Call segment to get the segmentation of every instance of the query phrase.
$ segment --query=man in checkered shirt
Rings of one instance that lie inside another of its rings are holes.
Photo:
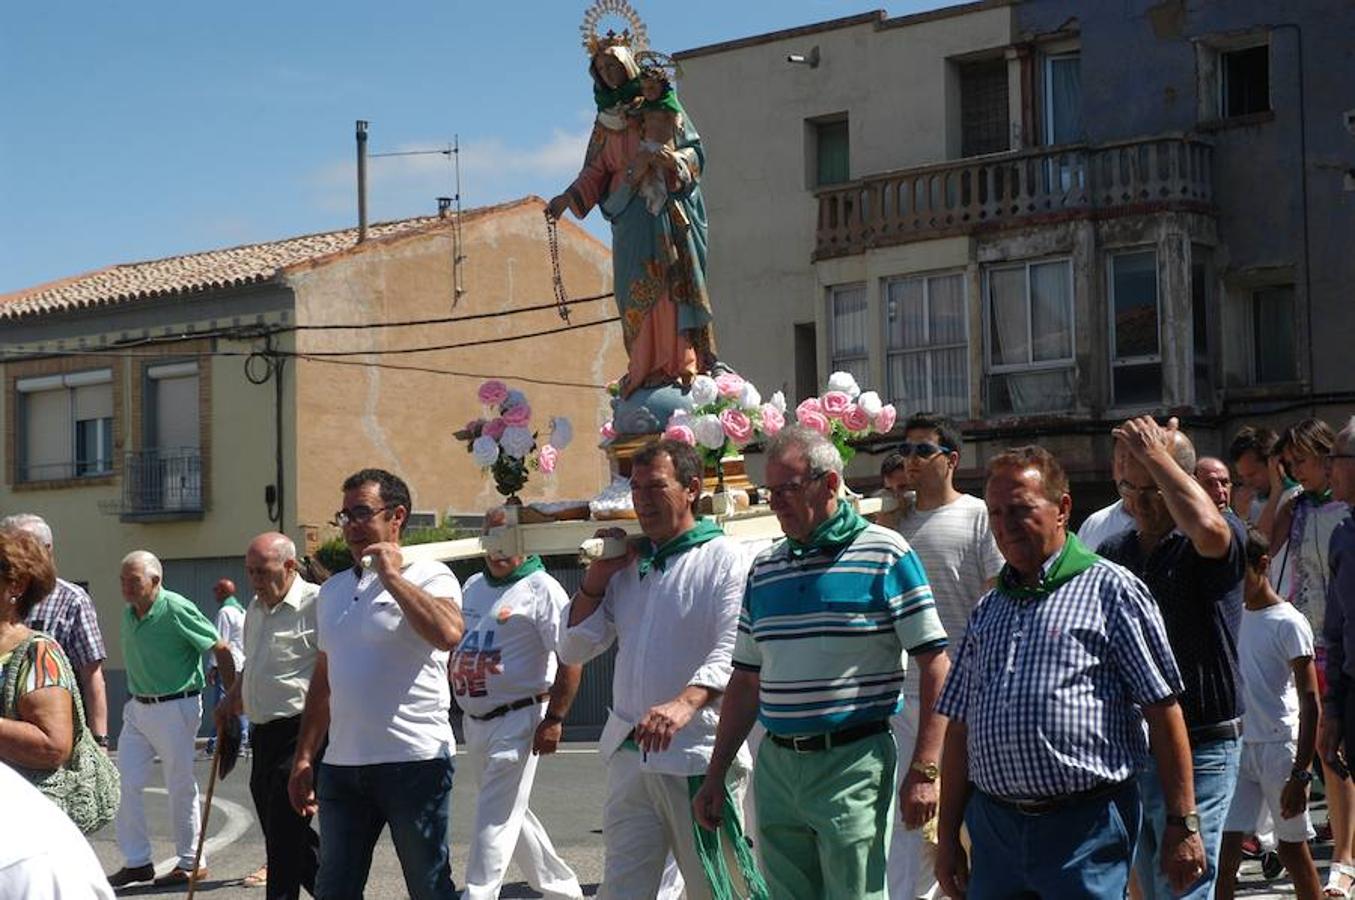
[[[1167,805],[1177,822],[1165,831],[1161,860],[1168,879],[1178,891],[1201,879],[1206,869],[1193,792],[1190,747],[1177,696],[1183,688],[1161,616],[1145,586],[1134,575],[1087,550],[1066,528],[1072,503],[1064,470],[1048,451],[1030,445],[1005,452],[990,461],[985,496],[991,529],[1006,563],[996,586],[976,606],[936,711],[950,718],[942,758],[937,876],[946,895],[977,899],[1023,895],[1064,898],[1121,897],[1125,892],[1142,812],[1136,773],[1147,764],[1150,740]],[[959,838],[962,819],[972,840],[973,872]]]
[[[77,585],[58,577],[53,591],[30,611],[26,623],[31,628],[50,634],[62,647],[76,671],[85,707],[88,725],[97,743],[107,747],[107,706],[103,664],[107,656],[93,601],[85,590]],[[52,552],[53,540],[51,528],[43,518],[35,514],[21,513],[0,519],[0,529],[16,529],[28,532]]]

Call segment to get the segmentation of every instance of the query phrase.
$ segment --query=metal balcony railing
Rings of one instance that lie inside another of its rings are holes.
[[[126,455],[123,473],[123,499],[121,514],[125,517],[137,517],[181,513],[190,514],[203,512],[202,456],[198,448],[160,448],[131,452]]]
[[[1212,144],[1177,134],[1094,146],[1076,144],[970,158],[873,176],[819,191],[815,259],[860,253],[867,249],[1015,225],[1048,216],[1169,207],[1207,210],[1213,207]]]

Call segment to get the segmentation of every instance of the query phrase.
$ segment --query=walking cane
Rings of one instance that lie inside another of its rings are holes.
[[[189,879],[188,900],[192,900],[195,893],[203,850],[218,771],[218,766],[225,740],[224,729],[218,729],[212,761],[208,787],[192,872]]]

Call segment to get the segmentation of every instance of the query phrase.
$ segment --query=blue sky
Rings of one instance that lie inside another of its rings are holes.
[[[534,193],[548,198],[569,182],[579,166],[593,112],[578,27],[587,4],[581,0],[354,2],[349,0],[211,3],[136,0],[125,3],[12,3],[0,16],[0,293],[116,263],[155,258],[350,226],[355,223],[353,122],[371,120],[371,153],[443,147],[460,134],[463,206],[490,204]],[[948,4],[937,0],[873,3],[868,0],[633,0],[648,27],[652,47],[669,52],[881,8],[896,16]],[[370,163],[369,213],[372,221],[433,213],[436,196],[452,194],[452,169],[442,155],[374,160]]]

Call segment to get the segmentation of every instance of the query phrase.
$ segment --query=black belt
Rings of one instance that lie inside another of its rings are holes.
[[[889,730],[889,722],[882,720],[875,721],[823,734],[803,736],[787,736],[767,734],[774,744],[800,752],[817,752],[848,744]]]
[[[139,702],[147,704],[154,704],[194,697],[201,694],[201,689],[194,689],[170,694],[155,696],[149,696],[133,695],[133,699]]]
[[[1193,727],[1188,730],[1189,741],[1193,745],[1214,741],[1240,738],[1243,733],[1243,721],[1240,717],[1227,721]]]
[[[534,705],[549,699],[549,692],[544,692],[534,696],[521,699],[498,707],[483,715],[467,714],[470,718],[481,721],[491,720],[502,716],[510,712]]]
[[[1119,782],[1108,782],[1090,789],[1056,797],[1032,799],[1020,799],[1006,798],[984,792],[984,796],[1001,806],[1007,807],[1026,815],[1042,815],[1051,813],[1081,804],[1111,796],[1130,783],[1133,779]]]

